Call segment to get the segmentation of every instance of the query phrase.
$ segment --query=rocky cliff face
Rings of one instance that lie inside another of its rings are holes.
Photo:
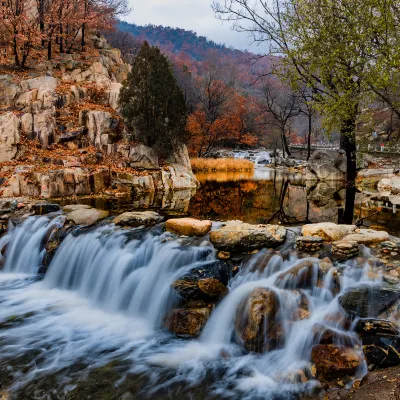
[[[185,147],[178,148],[167,160],[160,160],[156,151],[142,144],[132,142],[125,130],[123,122],[118,113],[118,100],[121,83],[128,76],[131,66],[122,62],[120,51],[108,47],[104,40],[93,38],[93,55],[64,55],[53,61],[39,64],[36,69],[24,74],[13,71],[0,75],[0,173],[1,177],[0,197],[26,196],[48,198],[97,194],[110,190],[126,192],[133,191],[138,193],[162,191],[195,189],[198,183],[191,171],[189,158]]]

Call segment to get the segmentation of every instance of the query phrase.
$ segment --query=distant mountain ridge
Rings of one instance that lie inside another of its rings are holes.
[[[184,52],[188,54],[195,60],[202,61],[209,50],[217,50],[219,54],[226,56],[242,56],[246,54],[250,54],[215,42],[197,34],[193,31],[189,31],[184,29],[153,25],[141,26],[123,21],[119,21],[117,28],[122,31],[131,33],[135,36],[147,41],[152,45],[156,45],[160,47],[167,47],[171,53],[175,53]]]

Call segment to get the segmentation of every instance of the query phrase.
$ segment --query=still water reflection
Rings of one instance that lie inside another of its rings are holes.
[[[300,224],[312,222],[340,222],[343,218],[346,199],[346,190],[342,183],[336,182],[312,184],[306,183],[302,174],[293,173],[265,168],[258,168],[252,173],[203,173],[195,175],[202,185],[190,200],[189,214],[198,218],[206,218],[214,220],[225,220],[236,219],[251,223],[265,223]],[[363,226],[385,229],[396,235],[400,235],[400,207],[395,208],[384,198],[378,198],[365,193],[356,193],[353,222],[363,219]]]

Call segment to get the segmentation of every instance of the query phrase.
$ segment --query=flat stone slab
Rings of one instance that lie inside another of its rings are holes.
[[[302,227],[302,236],[318,236],[322,238],[327,242],[331,242],[338,241],[342,239],[346,236],[354,232],[358,228],[354,225],[341,225],[329,222],[323,222],[321,223],[307,224]]]
[[[230,221],[224,226],[210,232],[210,240],[217,249],[227,251],[246,251],[258,249],[266,247],[276,247],[284,242],[286,235],[286,230],[284,227],[277,225],[254,225],[237,221]]]
[[[67,205],[63,207],[63,211],[66,213],[69,213],[73,211],[84,209],[88,209],[92,208],[91,206],[82,204],[70,204],[72,205]]]
[[[116,217],[113,221],[116,225],[125,226],[137,227],[138,226],[150,226],[158,223],[162,221],[163,217],[156,212],[152,211],[145,211],[141,212],[139,211],[135,212],[126,212]]]
[[[370,245],[380,243],[389,240],[389,234],[384,231],[378,231],[370,229],[356,229],[355,232],[343,238],[346,241],[353,241],[359,244]]]
[[[179,218],[175,219],[169,219],[166,223],[166,230],[173,233],[181,235],[190,236],[203,236],[209,232],[212,226],[212,222],[208,220],[199,220],[192,218]]]
[[[78,225],[88,226],[93,224],[104,218],[108,217],[109,212],[104,210],[91,208],[87,209],[78,209],[67,214],[67,220],[73,222]]]

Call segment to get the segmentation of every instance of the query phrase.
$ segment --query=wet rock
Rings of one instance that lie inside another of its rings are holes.
[[[370,229],[356,229],[354,233],[348,235],[343,239],[346,241],[354,241],[360,244],[368,245],[372,245],[389,240],[389,234],[384,231],[378,231]]]
[[[217,255],[217,258],[221,260],[228,260],[231,256],[230,252],[220,251],[219,251]]]
[[[269,289],[261,288],[255,288],[242,303],[237,312],[235,326],[236,333],[238,337],[243,343],[245,348],[250,351],[261,352],[272,350],[278,347],[282,344],[282,328],[276,317],[279,310],[279,301],[275,292]]]
[[[230,221],[224,226],[210,232],[210,240],[218,250],[237,252],[244,251],[249,251],[266,247],[276,247],[284,242],[286,235],[286,230],[284,227],[275,225],[253,225],[236,221]]]
[[[334,378],[343,377],[347,375],[354,375],[357,369],[361,364],[363,360],[361,355],[351,348],[341,347],[333,345],[327,345],[321,344],[313,347],[311,355],[312,360],[316,367],[317,378],[326,380]]]
[[[354,232],[358,228],[354,225],[339,225],[334,223],[328,222],[321,222],[323,223],[307,224],[302,227],[302,236],[317,236],[322,237],[325,241],[330,242],[338,241],[342,239],[346,236]]]
[[[323,273],[327,273],[330,269],[334,267],[333,263],[329,257],[326,257],[321,260],[318,261],[318,264],[320,268],[323,272]]]
[[[339,299],[340,304],[346,312],[364,318],[372,317],[375,318],[385,311],[400,298],[400,288],[392,285],[384,284],[375,284],[371,285],[359,285],[348,289]]]
[[[359,252],[359,245],[356,241],[340,240],[342,241],[337,241],[332,244],[332,248],[331,251],[333,256],[339,260],[344,261],[358,256]]]
[[[97,209],[91,208],[89,209],[78,209],[67,214],[67,220],[73,222],[78,225],[88,226],[93,224],[104,218],[108,217],[109,213],[108,211]]]
[[[70,204],[72,205],[67,205],[63,207],[63,211],[66,213],[69,213],[73,211],[85,209],[89,209],[92,208],[91,206],[83,204]]]
[[[151,211],[146,211],[142,212],[127,212],[120,215],[116,217],[113,221],[116,225],[136,227],[139,226],[149,226],[154,225],[162,221],[164,219],[158,213]]]
[[[277,277],[276,284],[278,287],[286,289],[310,289],[314,288],[323,277],[323,273],[318,264],[319,263],[309,260],[305,260],[299,262],[289,270],[281,274]]]
[[[381,257],[386,259],[393,258],[400,258],[400,241],[383,241],[385,242],[381,242],[379,246],[380,250],[380,255]]]
[[[186,273],[173,283],[172,286],[178,294],[187,300],[215,300],[225,295],[229,291],[226,287],[230,278],[231,271],[229,265],[221,261],[215,261],[206,263],[200,267],[195,268]]]
[[[300,236],[296,238],[296,248],[300,251],[310,253],[315,253],[321,250],[323,250],[322,249],[324,245],[324,239],[318,236]]]
[[[179,309],[173,310],[171,314],[168,319],[167,327],[169,330],[177,335],[192,336],[198,336],[206,323],[210,315],[211,309],[206,307],[202,308],[191,308]]]
[[[58,204],[44,203],[38,203],[32,206],[35,213],[35,215],[43,215],[54,212],[60,211],[60,207]]]
[[[202,236],[208,233],[212,226],[212,222],[208,220],[199,220],[192,218],[180,218],[176,219],[169,219],[166,223],[165,227],[167,231],[181,235],[190,236]]]
[[[320,324],[315,324],[313,328],[314,338],[314,343],[322,344],[326,345],[331,344],[343,346],[352,346],[357,343],[355,343],[355,338],[347,334],[342,330],[335,329],[331,327]]]
[[[346,154],[342,151],[318,150],[313,153],[308,162],[306,178],[307,180],[320,181],[318,180],[327,181],[338,180],[343,182],[346,178]]]
[[[396,336],[400,335],[399,329],[395,323],[391,321],[387,320],[368,318],[362,318],[364,319],[359,319],[356,325],[355,330],[361,337],[376,335],[385,336]]]

